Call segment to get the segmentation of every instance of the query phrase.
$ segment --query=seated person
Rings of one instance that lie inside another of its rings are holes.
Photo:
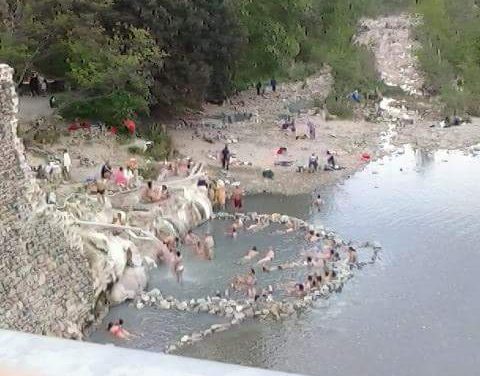
[[[326,161],[325,170],[335,170],[337,169],[335,161],[333,154],[329,151],[327,151],[326,154]]]
[[[126,188],[128,183],[127,177],[123,168],[124,167],[121,167],[115,172],[114,177],[114,181],[117,186],[121,187]]]
[[[146,188],[142,194],[142,199],[147,202],[158,202],[162,200],[162,193],[158,188],[153,186],[153,182],[149,181]]]
[[[166,185],[162,185],[161,192],[162,198],[160,199],[166,199],[170,198],[170,192],[168,191],[168,187]]]

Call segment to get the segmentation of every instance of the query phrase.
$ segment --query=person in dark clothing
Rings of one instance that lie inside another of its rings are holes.
[[[101,177],[104,179],[109,179],[112,173],[112,169],[109,162],[108,161],[102,166],[101,173]]]
[[[51,108],[55,108],[57,105],[57,100],[55,96],[51,96],[49,100],[50,109]]]
[[[37,74],[36,73],[30,78],[29,85],[32,96],[39,96],[40,94],[40,81]]]
[[[259,81],[256,85],[257,95],[261,95],[262,83]]]
[[[222,151],[221,159],[222,161],[222,165],[223,169],[229,170],[230,159],[231,155],[228,145],[225,145],[225,147]]]
[[[272,89],[273,92],[276,92],[277,82],[275,79],[276,78],[272,78],[270,82]]]
[[[333,154],[329,151],[326,152],[327,156],[327,165],[326,165],[328,169],[332,170],[336,169],[335,159],[334,158]]]

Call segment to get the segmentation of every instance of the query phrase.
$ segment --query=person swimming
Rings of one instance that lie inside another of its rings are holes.
[[[232,226],[234,228],[238,230],[242,229],[244,226],[243,220],[238,216],[237,216]]]
[[[314,230],[310,230],[306,236],[306,240],[312,243],[317,242],[320,238],[320,234],[317,233],[316,234]]]
[[[271,246],[268,251],[262,259],[257,262],[258,265],[262,265],[269,262],[273,261],[273,260],[275,257],[275,252]]]
[[[306,291],[310,291],[312,289],[313,285],[313,277],[312,275],[308,275],[307,279],[304,285]]]
[[[192,230],[188,230],[188,231],[184,239],[184,244],[188,246],[196,246],[197,242],[198,242],[199,238],[196,234],[194,234]]]
[[[336,278],[337,274],[336,272],[332,270],[332,271],[327,270],[325,271],[324,280],[326,282],[330,282]]]
[[[301,283],[296,283],[294,289],[290,290],[290,293],[295,296],[302,297],[306,295],[305,286]]]
[[[243,259],[249,261],[253,259],[259,255],[259,253],[256,246],[254,246],[247,252],[246,256],[243,257]]]
[[[207,255],[206,254],[204,242],[203,242],[200,240],[198,240],[195,246],[195,251],[196,255],[200,257],[201,258],[206,258]]]
[[[119,321],[114,322],[110,322],[107,327],[107,330],[115,337],[120,339],[124,339],[128,340],[132,336],[128,331],[123,328],[123,323],[124,323],[122,319],[117,320]]]
[[[234,226],[233,228],[232,226],[231,231],[224,233],[228,236],[234,238],[232,239],[236,239],[238,234],[237,231],[237,230]]]
[[[259,229],[261,224],[260,221],[259,217],[255,218],[254,223],[247,227],[246,230],[249,231],[254,231]]]
[[[335,251],[332,249],[328,250],[327,250],[318,255],[318,258],[323,260],[328,261],[332,260],[334,257]]]

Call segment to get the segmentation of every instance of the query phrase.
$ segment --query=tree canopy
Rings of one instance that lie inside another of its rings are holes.
[[[377,78],[370,52],[351,44],[360,17],[373,14],[383,7],[408,3],[408,0],[150,0],[0,0],[0,60],[15,66],[18,82],[36,70],[48,77],[66,80],[72,89],[61,101],[61,111],[67,118],[78,117],[97,118],[111,124],[117,123],[125,116],[148,114],[153,108],[167,114],[198,106],[205,100],[223,100],[234,91],[255,83],[259,80],[301,78],[317,70],[324,63],[331,65],[335,76],[335,96],[357,87],[367,89],[375,84]],[[424,0],[428,2],[447,3],[441,0]],[[464,74],[475,74],[471,67]],[[476,34],[472,26],[469,33]]]

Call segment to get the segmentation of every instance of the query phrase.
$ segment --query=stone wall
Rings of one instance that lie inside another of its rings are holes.
[[[0,327],[35,333],[75,338],[81,337],[81,331],[86,324],[93,319],[92,313],[95,302],[95,297],[91,272],[80,237],[73,232],[67,216],[45,205],[45,200],[33,178],[24,157],[23,146],[16,134],[18,101],[12,78],[13,69],[0,63],[0,303]]]

